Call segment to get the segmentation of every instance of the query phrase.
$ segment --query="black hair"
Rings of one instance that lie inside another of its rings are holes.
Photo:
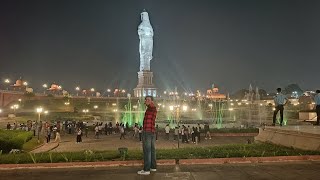
[[[145,99],[149,97],[152,101],[154,100],[153,96],[146,96]]]
[[[279,92],[281,92],[281,88],[277,88],[277,90],[276,88],[277,92],[281,93]]]
[[[320,90],[316,90],[316,93],[320,93]]]

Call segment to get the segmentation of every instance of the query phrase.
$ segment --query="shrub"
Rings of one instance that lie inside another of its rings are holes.
[[[22,149],[23,144],[28,141],[32,138],[32,132],[23,131],[15,130],[14,131],[8,130],[0,130],[0,151],[1,149],[3,153],[7,153],[11,151],[11,149]]]
[[[175,149],[157,149],[157,159],[176,159],[215,158],[242,157],[255,157],[278,156],[289,156],[312,155],[320,155],[320,151],[308,151],[270,144],[262,143],[256,144],[233,144],[220,146],[206,147],[185,148]],[[29,153],[29,155],[25,153],[17,154],[9,154],[1,155],[0,164],[13,163],[45,163],[68,162],[90,162],[103,161],[122,160],[121,156],[119,152],[110,150],[108,151],[98,151],[84,150],[86,151],[72,152],[55,152],[41,153],[35,154]],[[125,160],[139,160],[143,159],[143,154],[141,150],[130,150],[129,148],[127,156],[125,156]]]

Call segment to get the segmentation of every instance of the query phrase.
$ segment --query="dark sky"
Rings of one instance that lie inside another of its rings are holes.
[[[154,47],[153,54],[154,58],[151,62],[151,69],[154,73],[154,83],[162,90],[177,86],[180,91],[186,90],[207,89],[214,83],[224,92],[234,92],[242,88],[246,88],[251,84],[271,92],[277,87],[283,87],[291,83],[298,83],[302,89],[311,89],[320,88],[319,72],[320,66],[320,1],[316,0],[209,0],[68,0],[20,0],[0,0],[0,73],[2,80],[8,77],[12,79],[22,77],[35,88],[40,88],[43,83],[57,82],[67,89],[72,90],[78,85],[85,89],[93,87],[103,92],[106,88],[120,87],[133,90],[137,83],[137,72],[139,68],[139,57],[137,27],[140,23],[140,14],[143,9],[147,9],[154,31]]]

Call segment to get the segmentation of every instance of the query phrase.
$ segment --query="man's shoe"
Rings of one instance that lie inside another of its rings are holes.
[[[151,167],[150,171],[155,172],[158,170],[156,169],[152,169]]]
[[[146,171],[143,170],[136,172],[140,175],[150,175],[150,171]]]

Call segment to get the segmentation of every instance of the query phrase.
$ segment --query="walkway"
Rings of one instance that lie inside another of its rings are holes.
[[[58,147],[52,150],[56,152],[75,151],[80,151],[89,149],[97,151],[110,150],[116,150],[120,147],[127,147],[130,149],[142,149],[142,145],[137,138],[132,137],[132,134],[127,135],[125,139],[120,140],[120,134],[106,135],[100,135],[100,139],[95,139],[93,134],[89,134],[88,137],[83,136],[83,142],[78,144],[76,142],[76,135],[71,135],[67,134],[65,135],[61,135],[61,141]],[[201,141],[198,145],[190,143],[186,144],[180,142],[180,147],[196,147],[215,146],[225,144],[246,144],[249,138],[252,143],[254,137],[214,137],[210,140],[206,140],[202,137]],[[156,149],[168,149],[177,148],[179,142],[172,140],[173,136],[169,141],[163,138],[165,137],[160,135],[159,139],[156,143]]]
[[[263,179],[278,180],[283,179],[288,180],[292,179],[293,180],[299,179],[300,180],[314,180],[319,179],[320,162],[313,162],[308,161],[304,162],[267,163],[237,164],[205,165],[192,165],[184,166],[186,165],[174,166],[158,166],[157,172],[153,172],[148,176],[137,175],[137,171],[141,169],[141,167],[130,167],[94,168],[61,168],[39,169],[26,169],[4,170],[0,170],[0,179],[9,179],[22,180],[26,179],[41,180],[45,179],[48,180],[64,180],[75,179],[98,180],[111,180],[115,179],[136,180],[140,179],[145,180],[171,180],[175,179],[184,180],[230,180],[235,179],[239,180],[258,179],[256,180]]]

